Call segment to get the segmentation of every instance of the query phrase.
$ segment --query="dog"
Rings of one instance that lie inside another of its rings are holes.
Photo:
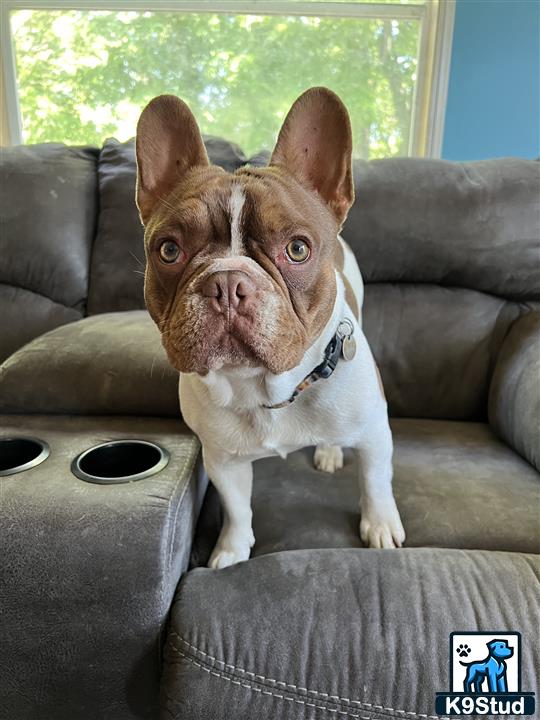
[[[221,569],[248,558],[254,542],[251,506],[252,462],[274,454],[282,456],[308,445],[316,446],[314,464],[329,473],[343,467],[342,446],[356,448],[360,461],[360,536],[372,548],[399,548],[406,537],[392,491],[392,440],[382,382],[360,324],[363,282],[352,251],[338,235],[354,198],[351,127],[347,110],[339,98],[327,88],[311,88],[296,100],[286,117],[267,168],[243,167],[231,174],[209,163],[197,122],[187,105],[176,96],[164,95],[151,100],[140,116],[136,135],[137,179],[136,200],[145,230],[145,298],[148,310],[159,329],[170,363],[180,372],[179,389],[182,418],[200,438],[205,469],[219,494],[224,513],[223,526],[208,566]]]
[[[467,667],[466,676],[464,682],[464,692],[469,693],[481,693],[483,683],[487,678],[488,686],[488,692],[493,693],[507,692],[507,669],[505,660],[513,656],[513,648],[509,647],[506,640],[495,639],[486,644],[489,652],[487,659],[480,661],[475,661],[468,663],[460,661],[460,664]]]

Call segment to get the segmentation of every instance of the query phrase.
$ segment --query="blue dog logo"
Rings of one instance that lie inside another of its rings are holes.
[[[523,691],[521,687],[521,660],[522,640],[520,632],[501,630],[499,631],[458,631],[451,633],[449,645],[449,691],[436,692],[435,713],[442,716],[460,715],[465,716],[509,716],[514,717],[535,715],[535,696],[533,691]]]
[[[483,684],[487,679],[487,692],[494,693],[508,692],[507,673],[507,666],[505,661],[513,655],[514,650],[508,644],[506,640],[494,639],[487,643],[488,655],[484,660],[479,661],[465,662],[459,660],[460,664],[467,667],[466,677],[463,684],[464,693],[482,693]],[[465,647],[458,649],[458,656],[463,657],[466,653]]]

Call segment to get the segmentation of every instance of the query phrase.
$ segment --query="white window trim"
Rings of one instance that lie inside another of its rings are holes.
[[[9,19],[10,12],[17,9],[84,10],[139,10],[191,12],[219,12],[233,14],[289,15],[380,18],[417,19],[421,21],[418,72],[413,108],[412,127],[409,155],[436,158],[441,157],[455,10],[455,0],[426,0],[425,4],[397,4],[341,2],[289,2],[285,0],[200,0],[196,3],[182,0],[44,0],[2,0],[0,4],[0,43],[1,47],[0,70],[0,144],[22,144],[22,125],[18,99],[14,46]]]

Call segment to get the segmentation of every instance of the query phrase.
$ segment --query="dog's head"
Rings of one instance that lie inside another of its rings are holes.
[[[508,644],[506,640],[501,640],[495,639],[488,643],[488,647],[492,656],[498,659],[505,659],[513,656],[513,649]]]
[[[268,168],[242,168],[232,175],[209,163],[196,120],[185,103],[174,96],[157,96],[144,110],[137,125],[137,202],[145,231],[146,256],[145,297],[148,310],[161,331],[163,343],[171,363],[182,372],[206,373],[225,366],[244,365],[263,367],[277,374],[296,366],[331,317],[336,291],[334,267],[338,233],[354,197],[351,166],[351,130],[347,111],[337,96],[325,88],[312,88],[296,100],[284,122]]]

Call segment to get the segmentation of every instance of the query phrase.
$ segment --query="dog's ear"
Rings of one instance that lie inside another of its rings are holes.
[[[138,121],[136,138],[137,178],[136,200],[143,225],[147,222],[155,206],[171,191],[187,170],[195,166],[204,166],[209,164],[208,158],[196,120],[186,103],[173,95],[162,95],[155,98],[145,107]]]
[[[279,134],[276,146],[271,157],[270,164],[284,168],[294,176],[299,182],[316,191],[333,212],[341,225],[354,199],[354,187],[352,175],[352,137],[350,121],[346,107],[335,93],[324,87],[315,87],[306,91],[295,101],[284,122]]]

